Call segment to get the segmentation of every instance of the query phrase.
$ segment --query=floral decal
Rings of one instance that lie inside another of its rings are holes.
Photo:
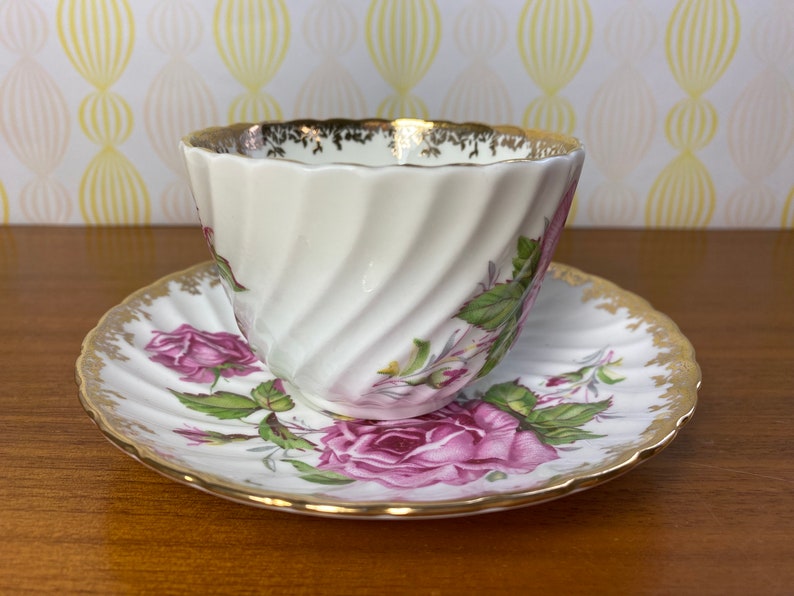
[[[180,373],[180,380],[197,383],[210,383],[213,388],[221,377],[244,376],[259,370],[258,361],[248,346],[239,336],[224,332],[210,333],[198,330],[187,324],[183,324],[171,332],[154,331],[154,338],[145,346],[145,350],[151,354],[150,359]]]
[[[477,375],[482,377],[494,368],[511,347],[519,332],[524,312],[528,311],[530,305],[526,301],[530,291],[535,285],[535,279],[541,257],[541,247],[539,241],[523,237],[518,238],[516,255],[513,259],[512,278],[506,282],[494,284],[468,302],[455,316],[482,330],[489,332],[487,357],[484,365]]]
[[[390,488],[410,489],[442,484],[461,486],[481,479],[494,483],[512,475],[529,473],[541,465],[559,458],[558,449],[575,449],[577,440],[598,440],[597,425],[612,405],[611,396],[601,396],[604,388],[625,380],[618,372],[622,360],[608,347],[579,361],[575,369],[550,376],[533,388],[514,380],[496,384],[476,396],[459,395],[457,401],[433,413],[416,418],[394,421],[372,421],[328,417],[329,423],[315,427],[306,423],[281,379],[253,380],[245,392],[229,391],[216,385],[260,371],[254,364],[255,359],[242,338],[224,332],[212,333],[184,325],[169,334],[157,330],[147,348],[151,359],[181,374],[180,380],[209,385],[206,391],[168,390],[187,408],[215,419],[240,421],[237,433],[221,433],[191,425],[173,430],[193,447],[217,446],[235,442],[249,442],[249,451],[260,453],[264,467],[273,472],[286,465],[304,481],[321,485],[344,485],[356,482],[374,482]]]
[[[503,477],[511,473],[525,473],[546,462],[558,458],[556,451],[531,432],[517,432],[516,418],[489,403],[471,401],[463,404],[453,403],[440,410],[416,419],[378,422],[340,420],[321,431],[325,433],[321,440],[323,447],[318,468],[333,471],[358,480],[370,480],[393,488],[418,488],[436,484],[463,485],[490,474]]]
[[[544,277],[550,265],[572,205],[579,179],[575,179],[570,185],[548,225],[541,240],[539,261],[536,270]],[[530,308],[534,304],[541,287],[542,277],[533,284],[526,299],[522,317],[519,323],[519,328],[522,327]]]
[[[210,227],[203,227],[202,230],[209,249],[218,269],[219,276],[224,280],[230,289],[235,292],[247,291],[248,288],[244,286],[236,279],[231,266],[228,260],[217,253],[214,246],[214,230]]]
[[[512,262],[512,277],[504,282],[496,282],[500,274],[493,263],[489,264],[488,278],[482,285],[482,290],[459,309],[454,317],[469,324],[468,329],[455,331],[440,352],[433,354],[430,341],[414,338],[413,348],[405,363],[394,361],[377,372],[385,377],[373,384],[373,393],[398,397],[413,386],[424,385],[437,389],[453,385],[463,387],[473,376],[482,377],[491,371],[507,353],[517,337],[534,298],[533,289],[537,287],[536,279],[542,257],[542,242],[521,236],[517,242],[516,253]]]
[[[438,354],[433,353],[429,341],[417,338],[413,340],[413,349],[404,363],[395,360],[377,372],[385,377],[374,383],[372,392],[397,398],[412,387],[423,385],[438,389],[453,385],[463,388],[473,376],[482,377],[489,373],[505,356],[517,338],[540,289],[543,276],[549,266],[577,188],[575,180],[570,186],[541,238],[533,239],[523,236],[518,237],[510,278],[503,282],[496,282],[500,275],[493,262],[489,263],[488,278],[482,285],[482,290],[460,308],[454,317],[470,324],[468,329],[454,332]],[[474,340],[475,330],[480,332]]]

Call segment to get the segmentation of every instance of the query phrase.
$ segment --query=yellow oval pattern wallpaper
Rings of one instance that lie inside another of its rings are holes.
[[[517,125],[561,131],[582,138],[589,153],[569,224],[577,226],[680,228],[794,228],[794,3],[790,0],[233,0],[0,0],[0,224],[78,225],[196,224],[196,218],[177,146],[180,136],[198,128],[232,122],[307,117],[416,117]]]

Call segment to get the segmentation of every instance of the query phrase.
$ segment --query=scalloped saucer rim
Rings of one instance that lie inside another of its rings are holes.
[[[626,472],[669,445],[694,412],[701,377],[692,346],[672,320],[652,308],[647,301],[603,279],[554,262],[517,345],[501,365],[441,413],[396,425],[331,417],[294,403],[272,375],[237,353],[230,368],[216,367],[212,380],[205,369],[187,370],[168,360],[169,352],[154,341],[187,326],[188,339],[231,342],[237,330],[211,264],[206,262],[169,275],[137,291],[106,313],[85,339],[75,368],[81,404],[109,441],[150,468],[178,482],[239,503],[320,516],[389,519],[449,517],[509,509],[543,502],[596,486]],[[405,444],[421,431],[427,443]],[[210,331],[188,325],[209,320]],[[395,455],[393,438],[399,435],[401,452]],[[431,445],[436,461],[422,453]],[[576,412],[576,425],[564,417]],[[488,464],[478,449],[488,449]],[[155,389],[142,396],[141,386]],[[168,332],[157,327],[168,320]],[[554,313],[565,308],[565,318]]]

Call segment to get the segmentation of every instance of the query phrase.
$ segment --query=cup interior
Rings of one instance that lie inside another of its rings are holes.
[[[581,148],[580,142],[574,138],[544,131],[528,130],[510,126],[488,126],[480,124],[411,119],[383,120],[298,120],[282,122],[244,123],[206,129],[187,136],[182,141],[188,146],[202,148],[218,154],[232,154],[251,158],[288,160],[304,164],[350,164],[374,167],[404,165],[429,167],[460,164],[483,165],[509,161],[535,161],[567,154]]]

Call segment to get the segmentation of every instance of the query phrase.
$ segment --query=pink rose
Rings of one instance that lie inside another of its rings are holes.
[[[244,376],[261,369],[255,365],[258,361],[248,346],[240,337],[230,333],[222,332],[213,333],[197,330],[186,323],[171,332],[154,331],[154,337],[144,349],[154,354],[150,359],[182,374],[181,380],[199,383],[215,383],[221,377]]]
[[[378,422],[374,421],[336,420],[333,426],[324,429],[323,450],[318,468],[337,472],[351,478],[376,481],[385,486],[397,488],[419,488],[439,483],[462,485],[477,480],[492,471],[507,473],[528,473],[543,463],[557,458],[556,450],[542,443],[532,431],[517,431],[518,421],[511,415],[487,403],[474,401],[461,406],[454,402],[443,409],[416,419]]]

